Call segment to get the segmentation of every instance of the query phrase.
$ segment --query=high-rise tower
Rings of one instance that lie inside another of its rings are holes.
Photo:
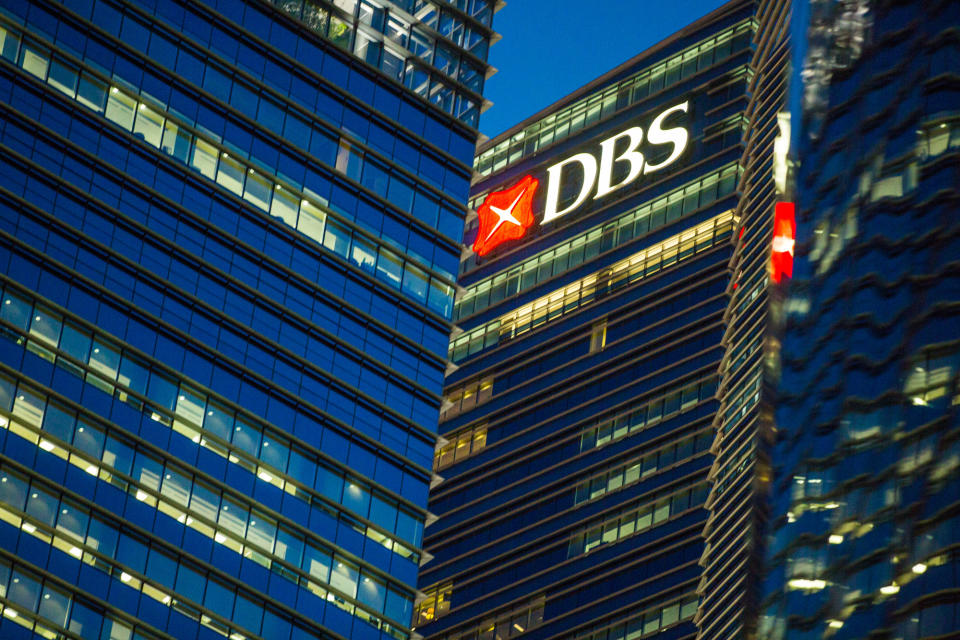
[[[722,497],[707,501],[711,483],[731,477],[724,465],[741,451],[715,444],[715,432],[733,423],[717,409],[739,410],[759,372],[753,347],[744,366],[730,366],[732,343],[757,339],[751,328],[729,321],[731,299],[748,306],[750,321],[763,322],[756,295],[765,295],[774,209],[773,152],[784,81],[773,76],[785,63],[782,7],[739,0],[729,3],[480,147],[467,229],[450,355],[452,359],[435,468],[442,480],[431,491],[430,511],[440,517],[427,528],[416,629],[432,640],[554,639],[695,638],[698,627],[734,634],[746,626],[728,617],[729,600],[699,596],[704,584],[732,579],[731,588],[741,588],[749,568],[738,560],[754,531],[727,531],[744,525]],[[739,441],[754,439],[755,422],[735,423]],[[745,298],[739,291],[745,282],[756,293]],[[704,530],[714,533],[705,555]]]
[[[0,12],[0,637],[153,638],[409,638],[453,298],[494,6],[491,0],[331,0],[229,1],[5,0]]]
[[[783,338],[771,520],[773,524],[760,637],[771,640],[785,638],[955,638],[960,627],[957,543],[960,539],[960,443],[958,439],[960,288],[960,223],[957,216],[960,127],[957,68],[960,7],[956,2],[843,1],[811,1],[808,59],[797,176],[797,264],[783,307],[787,320]]]
[[[792,257],[792,228],[782,206],[778,217],[778,204],[784,197],[791,122],[786,113],[791,48],[789,34],[791,3],[787,0],[763,0],[755,4],[756,26],[744,114],[746,123],[738,191],[740,197],[735,212],[738,227],[729,268],[733,274],[728,286],[729,305],[725,312],[724,355],[720,365],[718,398],[720,405],[714,421],[716,437],[712,450],[711,489],[706,503],[710,514],[704,529],[706,546],[701,559],[703,573],[699,589],[701,604],[696,621],[699,640],[730,640],[752,637],[755,628],[766,521],[772,432],[770,398],[765,385],[769,364],[777,346],[770,303],[771,285],[783,276],[774,256]]]

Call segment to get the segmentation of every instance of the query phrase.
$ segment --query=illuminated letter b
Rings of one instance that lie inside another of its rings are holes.
[[[597,191],[593,199],[599,199],[613,191],[627,185],[639,176],[644,166],[644,156],[636,150],[643,139],[643,130],[639,127],[632,127],[600,143],[601,155]],[[630,164],[630,170],[627,176],[619,183],[615,185],[611,185],[613,163],[627,160]],[[617,141],[625,136],[629,136],[629,144],[626,150],[616,158],[613,157]]]

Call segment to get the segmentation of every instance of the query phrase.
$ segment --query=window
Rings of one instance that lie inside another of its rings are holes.
[[[163,117],[144,103],[141,102],[137,110],[135,126],[133,131],[135,136],[142,138],[148,143],[155,147],[160,147],[163,133]]]
[[[415,626],[423,625],[447,613],[450,607],[450,599],[452,588],[452,583],[451,582],[425,590],[426,597],[417,605],[414,618]]]
[[[478,380],[474,380],[454,388],[447,395],[446,400],[450,403],[443,411],[441,415],[441,421],[455,416],[463,412],[485,403],[491,399],[494,380],[493,375]]]
[[[607,320],[605,319],[594,324],[591,331],[590,348],[590,353],[594,353],[603,350],[606,344],[607,326]]]
[[[111,90],[105,113],[106,117],[123,128],[128,131],[132,130],[135,113],[136,101],[114,86]]]
[[[733,211],[726,211],[681,233],[639,251],[615,264],[596,273],[590,274],[460,336],[450,343],[449,357],[456,363],[485,349],[510,340],[594,302],[601,295],[634,283],[691,256],[678,256],[681,237],[692,240],[700,251],[719,243],[730,235],[733,225]],[[598,228],[586,236],[579,247],[574,248],[572,244],[568,263],[571,268],[599,254],[602,231]],[[525,269],[517,288],[521,291],[536,284],[536,268]],[[462,307],[456,317],[462,317],[466,314]],[[480,307],[481,302],[470,301]],[[460,305],[467,305],[463,298]]]
[[[435,451],[434,462],[434,470],[440,470],[477,453],[486,446],[487,430],[486,424],[461,432],[454,436],[450,436],[450,441]]]

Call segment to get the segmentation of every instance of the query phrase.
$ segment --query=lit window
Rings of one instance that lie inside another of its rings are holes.
[[[603,350],[606,344],[607,328],[607,321],[605,319],[593,325],[591,333],[590,348],[590,353],[594,353]]]

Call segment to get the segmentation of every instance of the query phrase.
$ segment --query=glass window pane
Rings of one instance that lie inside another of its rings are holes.
[[[19,38],[16,34],[0,26],[0,56],[8,60],[13,61],[16,59],[17,50]]]
[[[182,384],[179,392],[175,411],[178,417],[182,418],[195,426],[202,426],[205,412],[206,396]]]
[[[162,472],[162,465],[158,462],[146,456],[142,452],[138,452],[134,464],[132,475],[133,479],[145,487],[155,490],[159,489]],[[143,499],[138,492],[137,499]]]
[[[27,389],[21,384],[16,395],[13,408],[13,415],[26,423],[39,428],[42,422],[45,406],[45,398],[39,394]]]
[[[0,307],[0,318],[12,324],[18,329],[25,331],[30,323],[32,305],[30,301],[8,292],[3,299],[3,303]]]
[[[271,215],[280,219],[289,226],[296,228],[297,224],[297,196],[291,192],[286,190],[280,185],[276,185],[273,195],[271,210]],[[322,234],[319,238],[322,238]]]
[[[23,510],[28,493],[29,485],[25,480],[9,471],[2,471],[0,474],[0,502],[9,505],[18,510]],[[0,582],[0,587],[5,583]]]
[[[245,169],[243,165],[226,153],[220,155],[220,163],[216,181],[238,196],[241,196],[243,192],[244,174]]]
[[[70,598],[63,592],[48,586],[43,588],[43,596],[40,600],[40,617],[62,627],[67,625],[67,616],[70,612]]]
[[[302,538],[289,530],[282,527],[277,530],[275,549],[275,553],[281,558],[296,567],[300,567],[304,548],[304,544]],[[326,582],[326,575],[320,579]],[[304,568],[309,572],[309,567],[305,566]]]
[[[57,346],[59,339],[62,323],[60,317],[41,307],[37,307],[34,311],[32,321],[30,327],[30,334],[51,346]]]
[[[12,576],[7,594],[8,599],[30,611],[36,611],[40,598],[40,585],[39,580],[19,570],[13,570]]]
[[[142,394],[146,393],[149,376],[149,372],[145,364],[129,355],[123,354],[120,364],[117,379],[119,383],[128,387],[135,392]],[[127,402],[139,406],[139,401],[133,398],[120,398]]]
[[[235,446],[254,457],[258,457],[261,433],[260,429],[249,423],[238,419],[232,436],[232,441]]]
[[[115,380],[118,372],[120,357],[119,351],[114,349],[102,342],[95,340],[93,344],[93,349],[89,361],[90,367],[111,381]]]
[[[63,409],[56,405],[51,403],[47,407],[43,422],[43,430],[47,433],[67,443],[71,442],[73,438],[74,426],[74,414],[70,411]]]
[[[350,235],[348,231],[332,221],[326,227],[323,242],[324,246],[342,257],[346,257],[350,244]]]
[[[312,545],[307,545],[305,552],[304,561],[302,568],[316,578],[323,582],[328,582],[331,565],[331,558],[330,554]]]
[[[82,74],[79,82],[77,94],[77,100],[82,104],[98,113],[103,111],[106,103],[107,92],[105,84],[88,74]]]
[[[128,131],[130,131],[133,125],[136,105],[136,101],[122,92],[116,87],[112,87],[110,93],[105,113],[106,117]]]
[[[295,226],[306,235],[318,242],[322,242],[327,245],[326,239],[324,237],[324,227],[326,215],[320,208],[315,206],[306,200],[301,200],[300,214]],[[345,246],[340,250],[327,246],[340,255],[345,255],[346,251]]]
[[[140,103],[137,110],[135,126],[134,127],[134,135],[141,138],[153,146],[159,148],[161,144],[161,140],[163,133],[163,116],[143,103]]]
[[[277,524],[261,513],[252,513],[251,516],[247,533],[247,540],[253,544],[266,551],[272,553],[274,542],[277,532]]]
[[[171,121],[167,120],[165,124],[162,145],[161,147],[164,152],[176,158],[185,164],[188,160],[189,150],[192,137],[190,133],[183,129]]]
[[[356,597],[358,579],[359,575],[358,568],[352,564],[346,561],[337,559],[331,573],[330,581],[330,585],[335,588],[351,597]]]
[[[214,146],[200,139],[196,139],[191,162],[191,166],[210,179],[214,179],[216,175],[217,160],[218,152]]]
[[[21,59],[20,63],[23,69],[42,80],[46,79],[50,56],[49,51],[32,43],[25,42],[21,51]]]
[[[234,419],[233,412],[211,401],[207,406],[207,410],[203,425],[204,429],[221,438],[225,441],[229,442],[232,436]]]
[[[102,458],[103,462],[112,467],[118,472],[129,475],[131,470],[134,457],[134,449],[126,443],[110,435],[105,442]]]
[[[87,534],[86,543],[95,550],[100,551],[105,554],[111,556],[115,553],[118,537],[118,531],[99,518],[94,517],[90,519],[90,523]]]
[[[81,542],[83,542],[86,536],[89,517],[87,513],[76,506],[70,503],[65,500],[60,509],[57,519],[56,529]]]
[[[190,507],[192,511],[212,522],[216,521],[219,509],[220,497],[219,493],[200,482],[194,484],[191,498]]]
[[[91,344],[91,336],[86,332],[70,324],[66,324],[63,328],[60,343],[60,349],[81,363],[87,363]]]
[[[89,423],[87,420],[80,419],[74,437],[74,446],[87,454],[97,460],[101,459],[105,438],[104,430]]]
[[[245,536],[248,516],[247,509],[225,497],[220,509],[218,522],[226,529],[236,534],[241,538]]]
[[[185,507],[189,504],[192,484],[192,478],[188,475],[180,472],[175,469],[168,467],[165,473],[161,493],[170,500],[175,503]]]
[[[371,607],[376,611],[382,611],[385,603],[386,591],[386,585],[382,582],[370,576],[364,575],[360,583],[360,587],[358,591],[358,599],[363,603]]]
[[[403,289],[406,294],[424,303],[427,297],[427,284],[428,282],[426,273],[417,268],[412,265],[408,264],[404,270],[403,283]]]
[[[63,62],[55,59],[51,64],[50,72],[48,83],[55,88],[72,98],[76,91],[79,74],[77,70],[67,65]]]
[[[273,183],[263,175],[252,169],[248,169],[244,199],[250,202],[259,208],[265,211],[270,211],[270,202]]]
[[[379,259],[377,265],[377,274],[380,279],[385,281],[397,288],[400,288],[403,266],[402,260],[395,254],[382,247],[379,252]]]
[[[48,526],[53,527],[56,520],[58,510],[59,498],[35,486],[33,486],[27,501],[26,513]]]

